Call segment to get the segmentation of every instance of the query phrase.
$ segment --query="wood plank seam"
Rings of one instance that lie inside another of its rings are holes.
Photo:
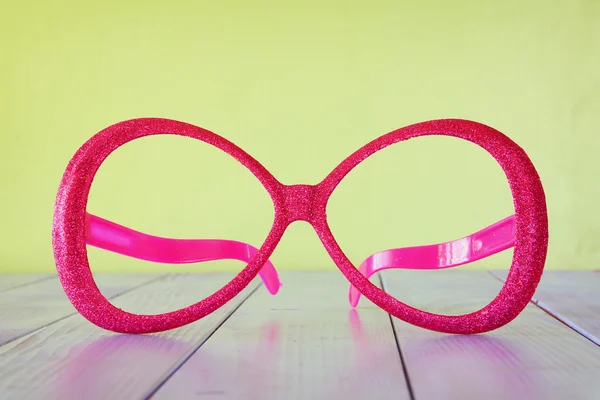
[[[414,392],[413,389],[408,370],[405,359],[403,355],[400,343],[392,317],[388,312],[388,316],[394,338],[398,352],[402,367],[407,387],[410,399],[415,400]],[[378,276],[382,290],[387,293],[385,286],[384,280],[382,274],[378,274]]]
[[[141,398],[145,400],[151,399],[167,382],[171,377],[175,375],[185,364],[223,325],[255,292],[264,285],[261,282],[251,291],[230,311],[219,322],[208,334],[201,338],[197,345],[195,346],[176,363],[170,370],[166,372],[164,376],[160,378],[154,386],[150,388],[147,394]]]
[[[442,398],[462,400],[471,398],[494,399],[572,399],[600,399],[600,382],[597,378],[600,370],[599,347],[533,304],[528,304],[519,317],[501,329],[478,335],[450,335],[420,328],[403,322],[396,318],[392,318],[410,376],[411,384],[416,398]],[[503,284],[486,270],[473,271],[441,270],[430,273],[418,271],[406,271],[395,273],[387,273],[383,276],[386,292],[416,308],[443,315],[463,315],[485,307],[498,293]],[[577,300],[575,295],[565,309],[573,308]],[[572,287],[576,288],[584,282],[577,279]],[[537,299],[542,298],[542,291],[538,291]],[[594,293],[594,285],[587,286]]]
[[[44,324],[38,327],[25,332],[4,342],[0,342],[0,347],[4,346],[13,342],[23,337],[39,331],[49,326],[60,322],[67,318],[77,314],[77,311],[65,315],[59,318]],[[112,300],[122,295],[142,287],[150,283],[154,282],[167,276],[169,274],[165,274],[157,277],[141,284],[127,289],[122,292],[112,296],[109,296],[106,298]],[[38,283],[44,280],[40,280],[35,282]],[[69,301],[68,300],[65,295],[65,301]],[[50,278],[56,278],[54,275]]]
[[[97,327],[78,314],[31,334],[0,348],[0,398],[93,399],[140,399],[177,363],[233,308],[259,283],[258,278],[237,296],[218,310],[193,324],[156,334],[142,335],[117,334]],[[161,279],[118,298],[112,303],[117,307],[133,313],[145,315],[167,312],[187,306],[213,293],[215,286],[222,287],[230,278],[229,274],[215,273],[211,274],[169,274]],[[155,278],[157,274],[127,279],[129,273],[122,278],[111,273],[111,279],[105,279],[107,283],[112,282],[111,293],[130,287]],[[55,295],[60,290],[58,281],[52,281]],[[61,313],[52,317],[60,316],[70,310],[61,307]]]
[[[596,345],[600,347],[600,342],[598,341],[575,323],[565,320],[562,316],[553,312],[542,302],[537,299],[534,294],[533,298],[530,302],[550,316],[552,317],[580,335],[584,337]],[[488,273],[496,279],[503,283],[504,283],[504,279],[497,275],[492,271],[488,269]]]
[[[18,285],[2,289],[0,289],[0,293],[4,293],[11,290],[20,288],[33,284],[37,283],[54,278],[57,276],[52,274],[51,274],[48,276],[42,277],[39,279],[28,282],[23,283]]]
[[[378,399],[410,399],[389,317],[383,310],[365,301],[359,309],[350,308],[347,301],[348,283],[337,271],[281,271],[283,282],[294,282],[274,298],[264,290],[258,291],[246,301],[200,349],[153,395],[152,399],[198,398],[223,399],[364,399],[374,396]]]
[[[544,311],[548,314],[561,322],[584,337],[600,347],[600,341],[597,341],[593,336],[589,334],[583,329],[573,322],[563,320],[560,315],[552,312],[543,302],[539,301],[535,301],[531,300],[536,306]]]

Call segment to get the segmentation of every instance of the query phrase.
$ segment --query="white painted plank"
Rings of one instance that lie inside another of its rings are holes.
[[[54,276],[50,274],[0,274],[0,292],[2,292],[16,288],[39,281],[52,278]]]
[[[534,296],[533,300],[538,306],[557,318],[595,343],[600,345],[600,271],[561,271],[549,270],[544,272],[543,276]],[[507,271],[490,271],[500,279],[505,280],[507,275]]]
[[[25,335],[41,327],[76,313],[75,309],[68,300],[57,277],[50,279],[44,280],[0,293],[0,346]],[[113,297],[156,279],[165,274],[99,274],[96,278],[97,284],[101,291],[109,298]]]
[[[186,399],[190,398],[219,399],[407,399],[409,396],[389,316],[366,300],[358,311],[351,311],[347,298],[348,283],[339,272],[284,272],[282,279],[285,285],[276,297],[269,296],[265,291],[259,291],[246,302],[240,308],[175,374],[155,395],[154,399]]]
[[[199,345],[203,342],[251,291],[249,287],[239,296],[211,315],[197,322],[175,330],[151,335],[131,335],[117,334],[100,329],[77,314],[55,323],[0,348],[0,399],[127,399],[146,398],[162,380]],[[224,274],[183,274],[167,276],[116,298],[113,302],[116,306],[132,312],[151,314],[171,311],[198,301],[210,294],[217,284],[224,285],[231,276]],[[258,280],[249,285],[256,288]]]
[[[394,325],[416,399],[442,398],[447,399],[599,399],[600,393],[600,348],[530,303],[513,322],[502,328],[482,335],[447,335],[417,328],[394,318]],[[408,299],[411,305],[424,309],[457,315],[480,308],[499,292],[502,283],[484,271],[441,270],[437,271],[386,271],[382,277],[386,290],[400,300]]]

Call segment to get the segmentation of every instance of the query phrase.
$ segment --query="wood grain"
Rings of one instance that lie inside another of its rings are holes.
[[[428,331],[412,326],[394,318],[394,325],[415,397],[419,399],[439,398],[450,399],[599,399],[600,393],[600,348],[571,329],[531,304],[513,322],[502,328],[486,334],[469,336],[449,335]],[[441,270],[437,271],[385,271],[383,275],[384,289],[399,299],[419,308],[454,315],[472,311],[482,307],[499,292],[502,283],[484,271]]]
[[[0,293],[0,346],[25,335],[41,327],[76,313],[75,309],[68,300],[57,277],[40,281]],[[101,274],[96,277],[98,287],[108,298],[112,298],[136,287],[147,283],[160,277],[162,274]]]
[[[262,291],[251,297],[174,375],[155,395],[155,399],[297,399],[407,399],[409,396],[389,316],[366,300],[357,312],[351,310],[347,299],[348,283],[339,272],[284,272],[281,279],[286,284],[275,298]]]
[[[0,399],[127,399],[146,398],[155,390],[156,386],[184,361],[219,325],[251,291],[250,286],[236,298],[209,316],[193,324],[164,333],[148,335],[130,335],[116,334],[100,329],[77,314],[55,323],[0,348]],[[209,295],[217,284],[222,285],[230,279],[228,274],[209,274],[183,275],[168,276],[117,297],[113,302],[118,307],[140,313],[152,314],[169,311],[194,303]],[[256,287],[256,281],[250,285]]]
[[[347,304],[347,281],[337,272],[284,272],[281,277],[285,285],[277,296],[271,296],[262,287],[237,309],[253,287],[207,318],[177,330],[154,335],[119,335],[99,329],[76,314],[68,316],[73,310],[56,279],[37,282],[0,293],[0,332],[19,331],[16,339],[0,348],[0,399],[111,399],[182,398],[223,399],[328,398],[361,399],[411,398],[394,336],[395,331],[415,399],[595,399],[600,398],[600,347],[532,304],[511,324],[487,334],[471,336],[446,335],[424,330],[393,319],[393,329],[388,315],[364,299],[356,312]],[[445,270],[437,271],[384,271],[383,280],[386,290],[411,305],[430,311],[455,314],[473,311],[487,304],[500,290],[501,282],[484,271]],[[128,311],[142,313],[166,312],[199,300],[230,279],[231,274],[181,274],[161,277],[128,275],[100,277],[99,287],[116,305]],[[563,315],[581,303],[593,310],[597,290],[596,275],[548,271],[536,297],[547,291],[564,305]],[[20,338],[33,325],[39,329]]]
[[[50,274],[0,274],[0,292],[4,292],[4,291],[19,287],[39,281],[46,279],[50,279],[54,276]]]
[[[600,271],[551,271],[545,271],[533,299],[537,305],[598,345],[600,345]],[[504,281],[507,275],[507,271],[491,271],[495,276]]]

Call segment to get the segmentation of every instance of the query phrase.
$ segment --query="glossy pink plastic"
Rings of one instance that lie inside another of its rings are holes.
[[[393,249],[382,251],[370,256],[362,262],[359,268],[360,272],[368,279],[378,272],[388,269],[440,269],[454,267],[473,262],[485,258],[514,246],[515,242],[515,221],[514,216],[510,216],[474,234],[453,241],[437,244]],[[349,295],[350,304],[355,308],[358,304],[361,294],[355,287],[351,286]]]
[[[231,240],[211,239],[176,239],[164,238],[145,234],[117,224],[86,212],[86,243],[92,246],[127,256],[159,263],[178,264],[230,259],[237,260],[247,263],[257,254],[258,249],[246,243]],[[259,274],[270,294],[276,294],[281,286],[277,272],[271,262],[267,261],[260,271]]]

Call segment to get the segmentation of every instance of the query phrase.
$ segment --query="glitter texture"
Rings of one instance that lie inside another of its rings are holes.
[[[214,133],[192,125],[168,119],[142,118],[117,123],[97,133],[80,148],[69,163],[61,181],[56,201],[53,228],[53,247],[58,273],[65,292],[78,311],[92,323],[111,331],[127,333],[148,333],[172,329],[191,323],[215,311],[238,294],[252,281],[269,258],[289,225],[296,221],[305,221],[311,224],[332,259],[351,284],[374,303],[389,313],[407,322],[427,329],[449,333],[473,334],[489,331],[505,325],[518,315],[532,298],[543,272],[548,242],[548,226],[545,196],[538,174],[525,152],[506,136],[491,127],[472,121],[453,119],[428,121],[401,128],[378,138],[359,149],[343,161],[318,185],[284,185],[275,179],[260,163],[234,144]],[[173,134],[194,138],[214,146],[229,154],[249,169],[269,192],[275,206],[275,217],[272,228],[257,254],[240,273],[222,288],[202,301],[177,311],[155,315],[139,315],[128,313],[114,306],[102,295],[94,281],[87,257],[85,237],[85,222],[87,201],[91,185],[97,170],[108,155],[120,146],[132,140],[155,134]],[[515,207],[516,234],[513,260],[507,280],[497,297],[487,306],[473,313],[457,316],[438,315],[413,308],[392,297],[366,279],[345,256],[328,227],[326,216],[326,207],[330,195],[345,176],[366,158],[389,145],[416,137],[428,135],[441,135],[457,137],[475,143],[490,153],[500,164],[508,179]]]

